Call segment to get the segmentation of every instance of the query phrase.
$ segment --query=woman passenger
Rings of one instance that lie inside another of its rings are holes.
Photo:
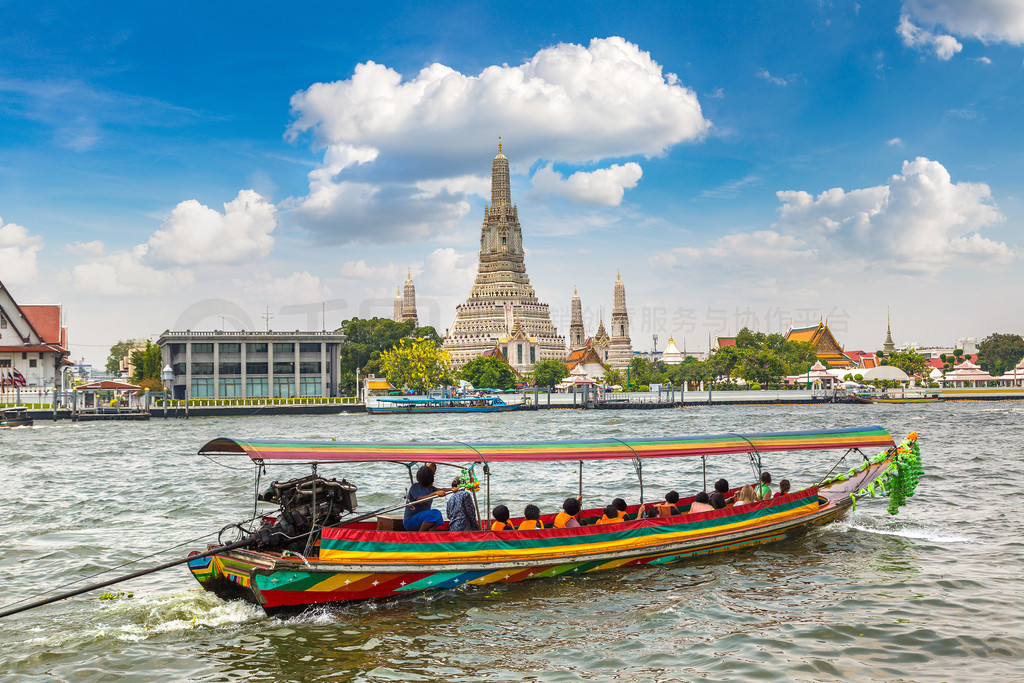
[[[790,492],[791,485],[789,479],[784,479],[779,482],[779,492],[776,493],[774,497],[777,498],[786,495]]]
[[[481,530],[477,517],[477,509],[471,493],[465,489],[459,489],[460,480],[457,476],[452,483],[453,489],[457,489],[453,495],[448,498],[446,508],[449,523],[448,527],[449,531],[460,531]]]
[[[771,483],[771,475],[768,471],[761,474],[760,482],[755,486],[755,494],[756,500],[764,500],[772,498]]]
[[[734,504],[734,508],[739,506],[752,504],[756,502],[753,487],[746,483],[742,488]]]

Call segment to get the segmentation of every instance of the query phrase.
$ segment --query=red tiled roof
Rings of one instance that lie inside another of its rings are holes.
[[[20,307],[31,325],[42,338],[44,342],[51,344],[59,344],[61,340],[60,318],[61,312],[59,305],[21,305]]]
[[[729,346],[736,347],[736,337],[718,337],[717,340],[719,348]]]

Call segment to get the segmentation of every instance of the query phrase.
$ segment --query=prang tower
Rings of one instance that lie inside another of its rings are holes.
[[[499,345],[511,362],[511,349],[505,347],[513,336],[513,328],[518,326],[515,337],[525,337],[525,344],[516,346],[515,360],[525,350],[522,366],[530,368],[541,360],[552,359],[563,360],[566,354],[565,342],[552,324],[548,305],[538,300],[525,269],[521,226],[518,220],[517,207],[511,202],[509,164],[499,139],[498,152],[492,163],[491,202],[485,206],[479,255],[478,273],[466,302],[457,307],[454,320],[446,335],[443,346],[451,353],[453,363],[457,368]]]
[[[415,287],[411,275],[411,269],[410,267],[404,286],[404,294],[397,292],[394,302],[393,315],[394,322],[403,322],[407,320],[413,320],[415,325],[419,326],[416,305],[416,300]]]
[[[608,359],[608,363],[617,369],[625,369],[628,365],[633,356],[629,331],[629,325],[626,301],[625,288],[619,275],[614,285],[613,306],[611,320],[611,338]]]

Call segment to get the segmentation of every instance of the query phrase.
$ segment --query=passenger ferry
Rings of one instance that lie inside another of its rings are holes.
[[[452,398],[396,397],[379,398],[372,402],[367,402],[366,411],[372,414],[412,413],[466,413],[505,412],[518,409],[521,404],[517,403],[508,403],[496,396]]]

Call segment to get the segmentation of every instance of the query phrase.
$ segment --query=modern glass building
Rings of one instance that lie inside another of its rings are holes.
[[[161,349],[163,366],[171,366],[173,377],[170,389],[174,398],[281,398],[338,396],[339,376],[339,346],[346,336],[335,332],[290,332],[164,331],[157,342]]]

